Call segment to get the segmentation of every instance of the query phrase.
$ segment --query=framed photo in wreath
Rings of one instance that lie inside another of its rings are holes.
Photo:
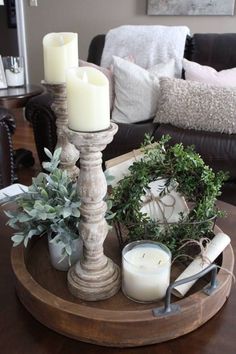
[[[0,54],[0,89],[4,89],[7,88],[7,84],[4,70],[2,59],[1,55]]]

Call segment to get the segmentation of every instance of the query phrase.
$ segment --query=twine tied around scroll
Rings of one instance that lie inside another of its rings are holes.
[[[208,248],[209,244],[211,241],[210,239],[206,237],[202,237],[200,240],[188,239],[183,240],[182,242],[186,242],[183,245],[178,248],[178,250],[179,250],[187,246],[188,245],[195,245],[199,246],[200,250],[200,254],[198,254],[197,258],[200,257],[202,262],[202,267],[204,264],[205,263],[209,265],[212,263],[208,257],[206,255]],[[235,283],[236,281],[236,279],[234,273],[225,268],[218,265],[216,265],[217,267],[218,268],[224,271],[229,274],[232,278]],[[192,260],[196,259],[195,258],[187,254],[179,254],[172,260],[172,264],[174,263],[176,259],[182,257],[186,257]]]

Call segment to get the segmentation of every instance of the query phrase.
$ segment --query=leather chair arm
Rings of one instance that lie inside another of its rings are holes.
[[[13,183],[14,181],[14,162],[13,155],[12,138],[12,134],[15,128],[15,122],[14,117],[6,110],[0,107],[0,189],[1,189]]]
[[[46,92],[29,100],[26,106],[25,115],[27,120],[32,124],[36,146],[37,152],[41,164],[44,161],[48,160],[48,159],[44,152],[44,147],[48,148],[49,150],[53,152],[55,148],[57,140],[56,127],[55,120],[56,122],[56,117],[54,113],[51,108],[52,101],[52,96]]]
[[[13,116],[8,110],[4,108],[0,108],[0,123],[5,123],[8,127],[11,134],[13,134],[15,131],[16,126],[14,117]]]

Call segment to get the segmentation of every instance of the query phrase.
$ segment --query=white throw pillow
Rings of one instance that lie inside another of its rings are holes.
[[[114,108],[112,112],[112,121],[120,123],[134,123],[144,121],[154,117],[157,111],[159,91],[159,77],[174,77],[175,69],[175,61],[172,59],[166,63],[158,64],[147,70],[133,63],[118,57],[114,56],[113,70],[115,89],[115,97]]]
[[[219,71],[219,72],[214,69],[214,68],[208,66],[197,64],[199,63],[188,61],[187,59],[183,59],[183,67],[185,71],[185,79],[187,80],[200,82],[215,86],[222,87],[236,87],[236,68],[228,69]]]

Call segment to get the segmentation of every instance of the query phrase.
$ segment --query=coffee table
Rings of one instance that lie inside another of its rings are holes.
[[[188,353],[195,354],[217,354],[223,352],[229,354],[235,353],[236,299],[236,286],[233,285],[230,297],[221,310],[210,320],[204,325],[193,332],[180,338],[163,343],[145,347],[118,349],[101,347],[72,340],[56,333],[43,326],[32,317],[25,309],[17,299],[14,288],[14,278],[10,263],[10,256],[11,242],[10,238],[12,231],[5,226],[6,217],[4,216],[2,208],[0,210],[0,224],[1,228],[0,247],[1,252],[0,265],[0,273],[1,285],[0,298],[1,302],[0,327],[0,353],[13,354],[23,354],[32,352],[35,354],[57,354],[62,353],[69,354],[81,352],[94,354],[107,353],[137,354],[141,353],[146,354],[165,354],[169,353],[182,354]],[[232,246],[236,251],[236,240],[234,236],[234,232],[236,224],[236,207],[222,202],[218,203],[219,208],[227,211],[227,217],[216,222],[232,239]]]

